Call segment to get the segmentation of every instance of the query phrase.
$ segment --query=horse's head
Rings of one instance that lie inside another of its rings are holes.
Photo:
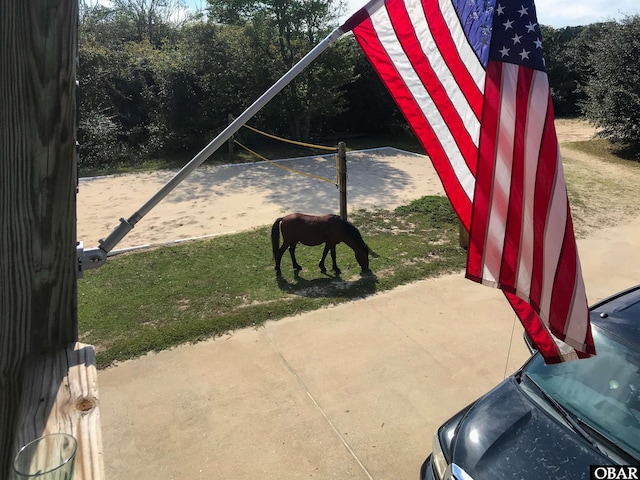
[[[342,223],[344,227],[342,240],[354,250],[355,257],[363,272],[369,272],[369,253],[370,249],[363,239],[361,234],[357,228],[350,222],[344,220]]]
[[[361,267],[362,271],[365,272],[369,271],[369,248],[365,243],[364,248],[360,248],[354,249],[355,257],[357,261]]]

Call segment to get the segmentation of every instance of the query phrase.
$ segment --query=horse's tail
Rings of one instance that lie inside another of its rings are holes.
[[[275,221],[272,226],[271,231],[271,239],[273,256],[274,260],[277,258],[277,252],[279,248],[280,230],[280,224],[282,220],[282,217],[278,217]]]

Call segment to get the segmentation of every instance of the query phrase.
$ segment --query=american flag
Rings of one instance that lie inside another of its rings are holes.
[[[554,118],[540,35],[533,0],[372,0],[340,27],[343,32],[352,30],[359,44],[398,105],[432,161],[447,194],[462,224],[470,233],[467,266],[467,278],[501,289],[546,361],[552,363],[595,355],[584,288],[554,123]]]

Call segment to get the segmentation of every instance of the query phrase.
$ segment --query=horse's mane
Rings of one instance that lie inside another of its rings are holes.
[[[365,248],[368,252],[369,248],[367,245],[357,227],[350,222],[346,220],[342,220],[342,222],[348,235],[352,237],[358,244],[361,248]]]

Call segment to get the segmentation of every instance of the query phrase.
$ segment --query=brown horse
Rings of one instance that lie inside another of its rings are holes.
[[[337,274],[341,273],[336,263],[336,244],[343,242],[354,251],[356,259],[364,272],[369,270],[369,248],[363,239],[358,229],[351,223],[335,215],[328,215],[316,216],[299,213],[293,213],[276,219],[272,227],[271,238],[276,274],[281,275],[281,259],[286,249],[289,249],[294,269],[302,270],[295,257],[295,250],[298,242],[311,247],[325,243],[324,251],[318,265],[322,273],[327,272],[324,263],[328,252],[331,252],[333,270]],[[279,247],[280,233],[282,234],[283,244]]]

